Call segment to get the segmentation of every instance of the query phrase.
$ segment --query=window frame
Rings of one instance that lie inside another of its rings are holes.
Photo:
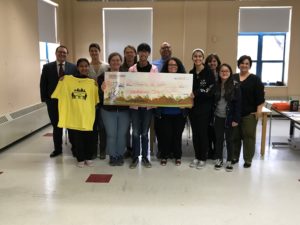
[[[262,80],[262,69],[263,63],[282,63],[282,67],[281,84],[278,84],[278,82],[272,82],[268,83],[264,82],[265,85],[270,86],[283,86],[284,80],[285,69],[286,59],[285,55],[286,55],[287,36],[287,32],[240,32],[239,31],[238,36],[257,36],[258,38],[257,54],[257,58],[256,60],[252,60],[254,64],[255,62],[256,64],[256,75],[260,77]],[[265,37],[266,36],[283,36],[284,38],[284,44],[282,60],[262,60],[263,44],[263,37]]]

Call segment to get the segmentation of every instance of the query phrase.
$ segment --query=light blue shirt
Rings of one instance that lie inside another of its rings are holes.
[[[152,64],[156,66],[157,66],[159,72],[161,72],[161,70],[166,60],[163,60],[161,57],[161,59],[153,61]]]

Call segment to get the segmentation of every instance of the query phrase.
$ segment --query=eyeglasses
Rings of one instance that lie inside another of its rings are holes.
[[[220,70],[221,73],[230,73],[230,71],[228,70]]]
[[[175,64],[168,64],[169,67],[177,67],[179,65]]]
[[[162,50],[167,50],[171,48],[168,46],[164,46],[166,47],[161,47]]]

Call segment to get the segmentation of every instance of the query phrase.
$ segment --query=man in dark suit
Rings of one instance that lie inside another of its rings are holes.
[[[50,155],[50,157],[55,157],[62,154],[62,143],[63,129],[58,127],[57,126],[59,118],[58,113],[58,99],[51,99],[51,96],[55,89],[61,76],[66,75],[77,75],[77,69],[75,65],[66,61],[68,53],[68,49],[64,46],[60,45],[62,46],[57,47],[55,54],[56,54],[56,61],[48,63],[43,66],[40,83],[40,87],[41,101],[46,103],[48,112],[52,126],[53,126],[53,131],[54,151]],[[73,138],[72,131],[69,130],[69,139],[72,145],[72,152],[74,148],[73,143]]]

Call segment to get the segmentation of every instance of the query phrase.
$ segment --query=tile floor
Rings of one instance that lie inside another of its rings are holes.
[[[259,157],[259,138],[257,142],[257,151],[252,167],[244,170],[242,159],[239,165],[235,165],[234,171],[229,173],[224,170],[218,171],[214,170],[212,161],[208,161],[207,167],[201,170],[188,168],[189,163],[192,159],[192,144],[186,132],[184,135],[184,154],[182,166],[176,167],[172,161],[165,167],[160,166],[156,158],[152,157],[153,166],[150,170],[140,166],[133,170],[128,168],[130,163],[128,159],[123,167],[110,167],[107,160],[101,161],[96,159],[94,167],[79,168],[75,166],[75,160],[71,155],[68,144],[64,147],[64,155],[54,159],[48,158],[52,148],[52,138],[42,136],[52,130],[49,126],[0,153],[0,225],[134,225],[238,225],[279,225],[300,224],[300,215],[299,211],[300,199],[300,151],[283,148],[267,148],[264,158]],[[288,132],[288,121],[273,121],[272,140],[285,140]],[[109,183],[85,183],[90,174],[113,174]],[[260,137],[261,124],[258,124],[257,138]]]

